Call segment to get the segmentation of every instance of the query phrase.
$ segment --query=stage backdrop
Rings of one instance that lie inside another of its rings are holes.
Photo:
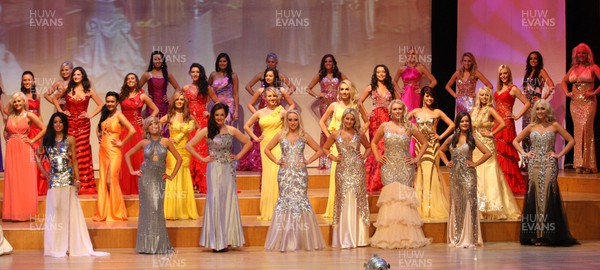
[[[147,69],[152,51],[159,50],[165,53],[170,74],[174,75],[180,86],[191,83],[187,70],[193,62],[201,63],[209,72],[215,69],[215,56],[226,51],[231,57],[234,72],[239,75],[240,106],[245,112],[239,115],[243,119],[249,119],[246,104],[250,97],[243,88],[253,76],[265,69],[265,55],[270,52],[279,54],[279,70],[290,78],[299,89],[292,97],[299,105],[306,128],[315,139],[320,135],[315,99],[306,94],[306,87],[318,71],[321,57],[329,52],[336,56],[339,68],[355,83],[360,93],[368,85],[374,65],[382,63],[389,66],[392,77],[404,60],[407,47],[415,47],[422,62],[429,68],[432,60],[430,41],[431,1],[410,0],[406,1],[377,1],[373,0],[333,1],[311,0],[225,0],[221,1],[187,0],[119,1],[107,0],[68,1],[64,0],[0,1],[0,71],[5,92],[2,102],[7,105],[9,95],[19,90],[21,73],[25,70],[32,70],[36,76],[37,90],[42,94],[59,76],[59,64],[67,59],[85,68],[98,94],[103,98],[107,91],[119,91],[126,73],[134,72],[140,75]],[[42,110],[44,124],[55,109],[48,103],[42,100]],[[91,135],[95,168],[97,168],[98,141],[95,135]],[[92,122],[93,129],[97,124],[97,116]],[[92,102],[89,112],[96,108]],[[320,91],[318,86],[313,90]]]
[[[508,65],[512,72],[514,84],[521,89],[528,55],[531,51],[539,51],[544,59],[544,66],[556,86],[550,102],[564,127],[565,105],[565,96],[560,84],[565,74],[564,68],[565,64],[565,3],[561,0],[556,1],[548,0],[519,1],[515,0],[504,1],[490,0],[481,1],[476,0],[458,1],[457,52],[458,68],[461,64],[461,57],[464,52],[472,52],[475,56],[479,69],[490,81],[494,87],[494,92],[497,91],[498,67],[503,64]],[[516,100],[513,112],[519,112],[523,106],[520,102]],[[518,133],[522,128],[522,123],[519,119],[516,124]],[[559,140],[556,145],[562,149],[563,141]],[[483,86],[482,82],[478,82],[477,89]]]

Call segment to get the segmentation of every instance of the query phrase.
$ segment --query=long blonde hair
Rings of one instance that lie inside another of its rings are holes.
[[[476,73],[478,69],[477,63],[474,55],[470,52],[466,52],[462,55],[461,60],[461,67],[458,69],[459,77],[462,78],[465,70],[463,65],[462,62],[463,61],[465,57],[469,57],[472,61],[471,69],[470,70],[466,70],[470,72],[470,76],[475,76]]]
[[[513,79],[511,70],[508,66],[503,64],[499,66],[497,74],[497,91],[499,91],[503,88],[502,87],[504,84],[500,78],[500,74],[503,69],[507,69],[508,73],[508,79],[506,83],[507,86],[509,86],[513,84]]]
[[[491,89],[487,87],[481,87],[478,91],[476,95],[476,99],[475,106],[472,111],[471,114],[476,115],[478,114],[480,110],[485,109],[493,108],[494,106],[494,100]],[[482,91],[488,93],[489,97],[490,97],[488,102],[484,105],[481,104],[479,96]]]
[[[299,123],[298,127],[298,131],[299,137],[304,137],[304,133],[305,133],[302,119],[300,114],[297,110],[293,109],[286,112],[285,115],[283,123],[283,127],[281,131],[281,133],[280,140],[286,137],[290,130],[288,122],[288,118],[290,114],[297,114]]]
[[[337,99],[338,102],[342,101],[340,94],[340,89],[342,85],[343,84],[349,87],[349,94],[350,95],[349,100],[349,104],[347,104],[348,107],[357,109],[356,108],[358,107],[357,96],[357,90],[355,86],[350,80],[346,79],[340,82],[338,86],[338,90]]]
[[[533,106],[531,110],[530,119],[530,123],[533,125],[541,123],[539,118],[536,116],[536,112],[535,108],[539,105],[541,105],[545,108],[546,112],[546,122],[551,123],[555,122],[556,121],[553,110],[551,106],[547,100],[541,99],[537,101],[536,101]]]
[[[580,43],[572,49],[571,64],[571,66],[583,65],[588,66],[593,66],[594,64],[594,59],[592,51],[588,45],[584,43]],[[587,53],[587,63],[580,63],[577,59],[577,50],[581,48],[584,49]]]
[[[169,103],[169,106],[167,116],[167,123],[170,123],[171,119],[176,115],[176,111],[175,102],[180,96],[184,96],[183,115],[183,121],[186,122],[190,121],[192,119],[191,117],[188,99],[182,91],[176,91],[173,95]]]

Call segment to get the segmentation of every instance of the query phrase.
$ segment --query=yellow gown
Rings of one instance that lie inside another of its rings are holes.
[[[335,178],[337,162],[333,161],[332,160],[330,170],[330,178],[328,198],[326,209],[323,215],[324,218],[333,218],[334,213],[335,191]],[[342,122],[342,115],[346,108],[335,106],[332,117],[327,130],[331,133],[339,129]],[[338,155],[337,147],[334,142],[329,150],[332,155]]]
[[[278,177],[279,165],[271,161],[264,153],[264,151],[267,145],[271,140],[282,128],[283,122],[280,116],[281,112],[284,108],[279,106],[268,115],[264,116],[259,119],[259,125],[262,130],[263,139],[260,143],[262,170],[261,184],[260,213],[259,220],[270,221],[272,217],[279,194],[278,189]],[[272,152],[276,159],[281,159],[281,150],[279,144],[272,149]]]
[[[172,180],[166,180],[164,205],[165,219],[171,220],[180,219],[197,219],[198,215],[190,169],[190,153],[186,150],[185,146],[189,139],[189,134],[194,128],[194,121],[193,119],[186,123],[182,123],[175,121],[169,125],[170,138],[175,140],[175,147],[181,156],[182,162],[180,169]],[[176,160],[172,154],[168,151],[166,164],[166,173],[171,174],[176,164]]]

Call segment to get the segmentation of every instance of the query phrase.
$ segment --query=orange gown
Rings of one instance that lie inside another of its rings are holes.
[[[105,120],[101,126],[102,135],[99,152],[100,178],[97,184],[98,196],[95,216],[93,218],[94,221],[118,221],[127,220],[126,208],[124,202],[120,186],[119,177],[122,161],[122,152],[120,147],[112,145],[111,140],[119,140],[122,127],[116,116],[114,116]]]

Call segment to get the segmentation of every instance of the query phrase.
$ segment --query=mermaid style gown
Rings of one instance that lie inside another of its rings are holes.
[[[336,172],[337,162],[331,160],[330,171],[330,178],[328,198],[325,212],[323,215],[324,218],[332,218],[334,214],[334,204],[336,196]],[[342,121],[342,116],[345,109],[335,106],[330,122],[328,126],[328,130],[330,134],[334,131],[338,130]],[[331,154],[335,155],[339,154],[335,143],[330,149]],[[364,166],[364,162],[363,164],[360,166]]]
[[[455,147],[450,146],[450,151],[452,158],[453,165],[450,174],[450,214],[447,225],[448,242],[449,246],[467,248],[483,245],[478,207],[478,182],[476,169],[468,167],[466,161],[471,159],[473,152],[465,142],[463,145]]]
[[[376,89],[372,91],[373,109],[369,117],[369,137],[372,141],[377,130],[381,124],[390,120],[388,112],[388,107],[391,100],[391,93],[388,91],[385,96],[381,96]],[[366,181],[367,185],[367,192],[380,191],[383,187],[380,174],[381,164],[378,163],[373,154],[370,154],[365,163],[367,179]],[[379,154],[384,155],[384,145],[383,140],[378,143]]]
[[[419,203],[413,185],[416,169],[414,164],[408,164],[403,161],[407,158],[410,158],[409,147],[411,139],[411,132],[408,134],[398,134],[388,131],[387,124],[383,124],[386,125],[384,132],[383,140],[386,148],[385,156],[389,161],[381,166],[381,176],[384,186],[379,197],[377,204],[379,211],[375,225],[376,231],[371,240],[371,246],[384,249],[393,249],[416,248],[425,246],[431,244],[431,239],[424,236],[422,228],[423,223],[417,210]]]
[[[366,175],[364,167],[364,160],[360,157],[361,142],[360,137],[356,132],[350,141],[346,141],[340,134],[335,140],[335,144],[343,159],[337,164],[335,174],[336,179],[335,192],[335,203],[332,234],[332,247],[351,248],[359,246],[367,246],[369,243],[369,230],[370,226],[369,215],[369,209],[366,190]]]
[[[91,96],[86,96],[81,99],[77,99],[69,95],[65,96],[65,109],[70,113],[67,117],[69,126],[68,135],[75,137],[76,143],[76,155],[78,166],[81,185],[79,193],[82,194],[97,194],[93,167],[92,154],[90,142],[90,132],[91,128],[90,119],[86,117],[80,117],[80,115],[86,114]]]
[[[145,146],[143,150],[143,156],[144,160],[140,169],[143,175],[139,177],[139,200],[140,204],[138,226],[136,242],[136,252],[147,254],[161,254],[174,252],[167,231],[164,213],[164,195],[166,183],[162,176],[166,169],[166,157],[168,152],[167,148],[160,143],[160,140],[154,140],[150,139],[150,143]]]
[[[496,140],[497,160],[501,168],[505,178],[512,192],[516,194],[523,193],[525,192],[525,180],[518,166],[520,159],[519,154],[512,144],[512,142],[516,137],[515,120],[506,115],[512,115],[513,107],[516,99],[510,95],[510,91],[508,90],[500,94],[497,92],[494,93],[494,98],[496,102],[496,109],[506,124],[506,127],[496,134],[494,136]]]
[[[536,131],[532,131],[529,136],[531,141],[531,150],[535,156],[528,161],[528,167],[529,181],[524,203],[520,237],[521,244],[526,245],[570,246],[578,243],[570,234],[567,221],[562,204],[561,197],[557,180],[558,170],[558,165],[556,159],[547,155],[547,153],[554,152],[555,140],[555,133],[550,131],[540,133]]]
[[[168,79],[162,78],[158,78],[152,77],[152,73],[148,72],[150,77],[148,80],[148,94],[152,100],[154,104],[158,107],[159,111],[158,117],[160,118],[168,113],[168,102],[164,102],[164,98],[167,94]],[[146,117],[150,116],[152,112],[150,108],[146,108],[144,116]]]
[[[189,138],[193,138],[197,132],[203,128],[207,127],[208,119],[203,113],[206,112],[208,99],[208,95],[204,97],[198,93],[197,87],[191,87],[187,90],[184,93],[189,102],[190,113],[198,125],[198,129],[194,130],[190,133]],[[191,157],[190,165],[190,169],[193,185],[197,193],[206,193],[206,163]],[[208,148],[206,140],[203,138],[194,148],[203,157],[208,155]]]
[[[263,132],[263,139],[261,142],[261,155],[262,169],[261,184],[260,209],[260,215],[257,219],[261,220],[270,221],[272,217],[279,194],[278,192],[277,177],[279,169],[279,165],[271,161],[264,153],[264,151],[267,145],[276,134],[281,130],[283,122],[280,116],[283,106],[279,106],[268,115],[264,116],[259,119],[259,124]],[[280,159],[281,155],[280,147],[276,146],[271,150],[276,159]]]
[[[340,78],[333,78],[323,77],[319,82],[321,93],[325,95],[324,97],[319,99],[319,109],[320,117],[322,117],[325,113],[330,104],[337,101],[337,97],[338,89],[340,82]],[[326,156],[322,156],[319,158],[318,169],[326,169],[332,167],[331,162]],[[321,131],[320,136],[320,146],[322,147],[327,139],[324,132]],[[334,175],[334,170],[330,170],[331,174]],[[326,122],[325,124],[329,126],[330,123]]]
[[[212,87],[220,103],[226,104],[229,108],[229,113],[225,121],[225,124],[235,126],[233,122],[232,117],[235,112],[238,108],[234,107],[233,87],[233,83],[229,81],[229,77],[225,76],[220,79],[215,79],[212,84]]]
[[[404,88],[404,92],[401,99],[407,107],[407,113],[417,108],[421,107],[421,94],[420,83],[422,75],[419,70],[415,67],[406,66],[404,70],[401,74],[401,78],[403,82]]]
[[[174,144],[182,159],[182,163],[180,168],[172,180],[167,180],[166,184],[164,206],[165,214],[165,218],[169,220],[186,219],[196,219],[199,217],[196,204],[192,180],[190,170],[190,164],[191,154],[186,150],[185,146],[189,139],[189,134],[195,127],[193,119],[186,123],[182,123],[178,121],[173,120],[169,127],[170,138],[175,141]],[[173,171],[176,163],[174,156],[169,152],[166,159],[166,173],[170,175]]]
[[[308,250],[316,250],[323,249],[325,245],[313,210],[307,195],[308,185],[308,175],[306,167],[304,163],[304,149],[306,143],[303,138],[298,138],[293,145],[287,138],[282,138],[279,144],[281,148],[282,156],[285,163],[279,169],[277,178],[280,192],[276,207],[273,215],[273,219],[268,231],[265,246],[265,250],[285,252],[287,251]]]
[[[129,141],[123,144],[121,150],[123,154],[127,153],[130,149],[143,139],[144,132],[142,126],[142,108],[144,103],[141,99],[142,90],[141,89],[135,97],[125,99],[121,103],[121,110],[123,114],[132,125],[136,131]],[[121,190],[123,195],[138,194],[138,177],[129,173],[127,165],[123,157],[121,165],[120,180],[119,179]],[[133,168],[140,168],[144,158],[142,152],[138,151],[131,156],[131,161]],[[121,133],[120,137],[121,141],[125,139],[128,134],[128,130],[124,129]]]
[[[37,175],[37,182],[38,196],[43,196],[47,194],[48,188],[48,184],[42,172],[36,167]],[[40,100],[27,99],[29,112],[34,114],[40,118]],[[34,138],[41,130],[35,125],[31,125],[28,134],[28,138]],[[41,139],[32,145],[33,150],[37,152],[38,149],[42,140]]]
[[[212,139],[207,139],[209,154],[214,157],[214,161],[207,163],[207,190],[200,244],[202,246],[217,250],[226,249],[228,246],[239,247],[243,246],[245,242],[238,202],[236,180],[236,169],[233,161],[230,157],[233,140],[233,135],[227,134],[218,134]]]
[[[118,140],[122,131],[122,127],[117,117],[115,116],[105,120],[101,125],[102,136],[99,149],[100,168],[99,172],[100,176],[98,183],[98,196],[95,216],[93,218],[94,221],[120,221],[127,220],[126,208],[120,186],[119,178],[123,156],[121,148],[112,144],[111,140]]]
[[[238,164],[237,169],[239,171],[251,171],[260,172],[262,171],[262,167],[260,142],[255,142],[257,141],[252,140],[252,148],[246,154],[242,159],[238,160]],[[264,90],[260,96],[260,100],[258,108],[261,109],[266,107],[266,98]],[[261,137],[262,131],[258,123],[253,124],[253,132],[257,137]]]
[[[536,101],[542,98],[543,92],[542,88],[545,83],[542,78],[526,78],[523,83],[523,91],[526,97],[532,106],[526,111],[522,118],[522,129],[525,129],[530,124],[532,108]],[[529,152],[531,143],[529,137],[525,137],[522,142],[522,147],[525,152]],[[526,162],[526,160],[523,161]]]
[[[50,171],[49,188],[46,199],[46,209],[44,229],[44,256],[58,257],[71,256],[106,256],[110,254],[103,252],[97,252],[93,250],[93,246],[91,242],[86,223],[74,183],[71,164],[71,158],[73,149],[70,149],[68,141],[66,138],[61,141],[56,141],[54,146],[45,149],[50,165]]]
[[[17,118],[9,117],[6,123],[6,130],[8,133],[6,145],[6,154],[4,178],[4,194],[2,216],[2,220],[23,221],[33,220],[37,216],[38,204],[37,173],[35,161],[32,158],[34,154],[31,146],[22,140],[27,137],[30,126],[25,112]]]
[[[431,137],[436,131],[439,118],[434,118],[426,119],[416,118],[416,122],[419,129],[428,139],[428,146],[418,165],[414,188],[420,203],[419,212],[422,218],[433,219],[447,219],[449,211],[448,195],[448,191],[439,171],[439,157],[438,153],[440,146],[439,142]],[[417,149],[420,149],[420,145],[417,141]]]
[[[595,78],[591,70],[588,66],[578,77],[573,71],[569,77],[569,82],[573,83],[570,110],[573,121],[574,128],[574,132],[573,136],[575,140],[573,164],[573,168],[583,168],[591,170],[592,174],[598,172],[595,153],[594,120],[597,107],[597,100],[596,95],[589,97],[585,97],[586,91],[593,91]]]
[[[493,155],[482,164],[476,167],[478,183],[478,200],[479,210],[485,219],[516,219],[521,215],[515,199],[505,179],[501,168],[497,160],[494,138],[485,137],[481,135],[480,131],[487,130],[491,132],[494,122],[490,120],[488,107],[484,107],[479,111],[478,115],[472,117],[472,124],[475,135],[491,152]],[[477,160],[483,156],[483,153],[477,149],[473,149],[473,159]]]
[[[473,76],[469,76],[466,81],[463,81],[462,78],[458,78],[456,82],[456,96],[457,94],[456,103],[455,115],[457,115],[461,112],[465,112],[470,113],[475,105],[475,95],[476,95],[475,91],[477,80],[477,78]]]

